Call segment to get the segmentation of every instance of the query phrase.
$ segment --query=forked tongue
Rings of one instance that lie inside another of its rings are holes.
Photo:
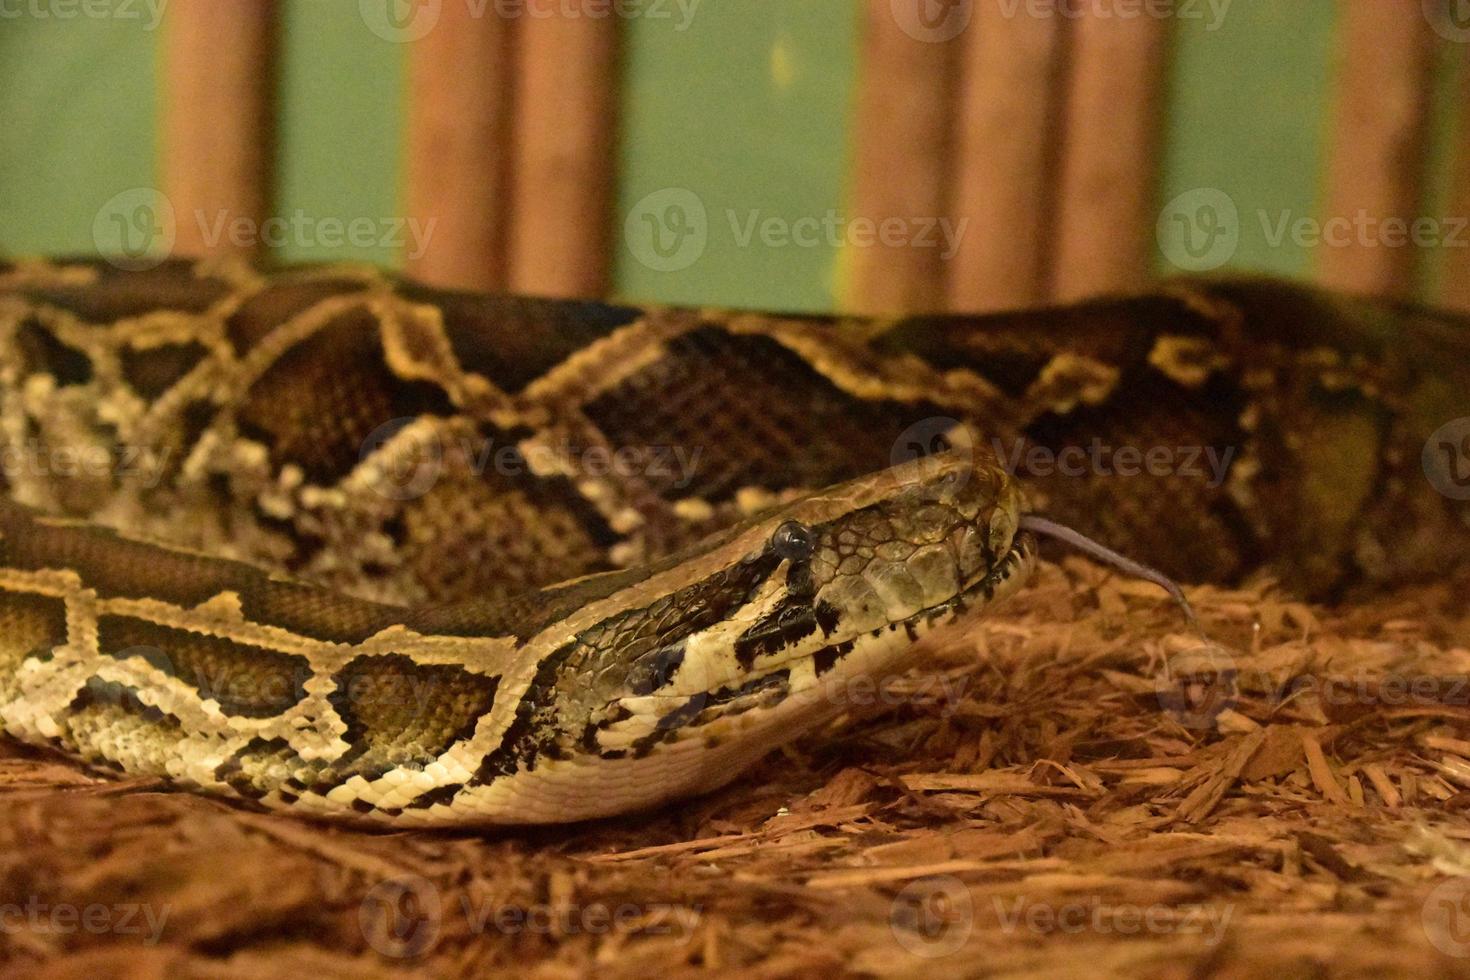
[[[1180,586],[1162,572],[1131,559],[1087,537],[1078,531],[1040,516],[1028,514],[1020,518],[1019,529],[1060,541],[1129,576],[1156,584],[1168,592],[1183,612],[1192,629],[1203,637],[1205,634],[1193,609]]]

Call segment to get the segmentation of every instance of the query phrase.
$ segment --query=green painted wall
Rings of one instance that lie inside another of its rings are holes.
[[[1310,273],[1310,254],[1275,232],[1284,213],[1293,218],[1316,213],[1318,183],[1324,166],[1323,145],[1330,123],[1336,3],[1332,0],[1234,0],[1217,19],[1203,2],[1192,7],[1200,16],[1176,21],[1159,188],[1160,207],[1190,220],[1203,248],[1206,218],[1197,210],[1213,206],[1223,225],[1231,224],[1227,204],[1235,210],[1237,239],[1229,266],[1295,276]],[[1160,249],[1158,268],[1163,275],[1181,272],[1169,246]]]
[[[849,159],[852,85],[857,69],[859,2],[830,0],[665,0],[655,15],[627,20],[615,243],[617,292],[640,299],[807,309],[832,307],[838,251],[819,228],[828,215],[841,215]],[[1289,237],[1274,241],[1280,218],[1315,215],[1333,92],[1335,0],[1215,0],[1176,20],[1158,188],[1161,213],[1157,266],[1164,273],[1201,264],[1309,275],[1313,256]],[[30,0],[0,9],[0,250],[11,253],[92,252],[122,233],[155,183],[157,0]],[[275,211],[310,231],[288,233],[275,254],[287,261],[348,258],[392,264],[411,242],[394,240],[391,223],[399,204],[405,49],[364,16],[359,0],[285,0]],[[1443,215],[1454,142],[1452,99],[1463,47],[1447,42],[1437,78],[1439,98],[1425,214]],[[358,218],[381,231],[336,241],[331,230]],[[803,234],[798,242],[765,240],[768,218]],[[1428,254],[1424,280],[1432,288],[1438,255]]]
[[[275,211],[284,217],[301,219],[295,227],[313,230],[286,236],[287,245],[276,252],[283,261],[350,259],[393,265],[402,251],[392,219],[398,211],[406,45],[383,39],[366,28],[355,0],[284,0],[279,97],[280,101]],[[332,218],[345,227],[353,221],[373,231],[352,237],[321,221]]]
[[[51,8],[51,16],[7,16],[0,19],[0,251],[11,253],[82,253],[99,251],[93,233],[99,216],[117,195],[154,185],[155,131],[154,53],[159,24],[146,6],[137,3],[131,8],[136,17],[60,17],[63,8]]]
[[[627,296],[725,305],[822,309],[832,307],[837,250],[825,233],[804,233],[842,205],[850,117],[849,98],[856,66],[858,17],[853,5],[805,0],[748,0],[739,4],[703,3],[682,31],[677,20],[631,20],[629,25],[622,107],[623,140],[618,208],[618,287]],[[806,218],[799,244],[772,246],[766,231],[770,218],[793,228]]]

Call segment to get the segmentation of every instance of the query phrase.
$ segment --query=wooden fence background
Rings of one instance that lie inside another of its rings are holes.
[[[840,303],[857,311],[986,309],[1060,300],[1147,284],[1178,234],[1186,269],[1213,237],[1228,233],[1232,202],[1199,195],[1161,202],[1158,181],[1174,20],[1165,15],[1118,16],[1123,9],[1169,9],[1165,0],[1072,0],[1066,17],[1033,0],[854,0],[860,38],[846,194],[848,218],[967,221],[953,256],[899,242],[843,248]],[[444,285],[574,296],[606,295],[624,223],[616,212],[622,19],[586,15],[606,0],[529,0],[515,17],[465,0],[413,0],[396,11],[395,29],[411,33],[406,91],[402,208],[407,215],[438,222],[425,250],[405,263],[421,279]],[[1420,248],[1391,229],[1430,217],[1444,236],[1454,217],[1470,214],[1470,71],[1460,72],[1461,96],[1443,111],[1458,115],[1448,210],[1426,211],[1436,65],[1470,58],[1470,1],[1339,0],[1335,36],[1333,95],[1316,216],[1357,218],[1373,231],[1313,249],[1313,275],[1325,284],[1350,290],[1406,297],[1434,261],[1442,302],[1470,308],[1470,231],[1460,231],[1465,247]],[[227,213],[261,223],[272,213],[279,8],[273,0],[169,0],[161,45],[161,188],[178,213]],[[191,254],[242,246],[199,238],[183,221],[174,250]],[[650,235],[680,211],[650,214]],[[732,123],[730,141],[751,138]],[[420,14],[434,23],[417,37]]]

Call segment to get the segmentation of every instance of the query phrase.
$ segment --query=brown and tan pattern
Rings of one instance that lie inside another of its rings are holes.
[[[9,733],[105,765],[309,814],[395,823],[552,822],[626,811],[722,784],[774,746],[842,712],[842,684],[906,669],[923,633],[1019,585],[1033,558],[1030,536],[1014,533],[1023,502],[1007,468],[1028,477],[1030,503],[1186,579],[1232,581],[1264,566],[1304,593],[1329,594],[1441,571],[1465,556],[1466,509],[1421,463],[1428,435],[1469,413],[1465,324],[1425,310],[1331,297],[1273,283],[1178,285],[1156,295],[1013,316],[862,321],[443,294],[354,266],[261,273],[240,265],[174,263],[128,273],[101,262],[17,262],[0,273],[0,433],[9,502],[0,510],[1,720]],[[937,460],[895,463],[948,446]]]

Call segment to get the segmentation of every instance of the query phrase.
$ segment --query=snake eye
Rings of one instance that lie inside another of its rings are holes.
[[[785,559],[795,562],[810,558],[815,549],[815,538],[810,528],[799,522],[790,519],[778,526],[771,537],[771,546],[775,553]]]

